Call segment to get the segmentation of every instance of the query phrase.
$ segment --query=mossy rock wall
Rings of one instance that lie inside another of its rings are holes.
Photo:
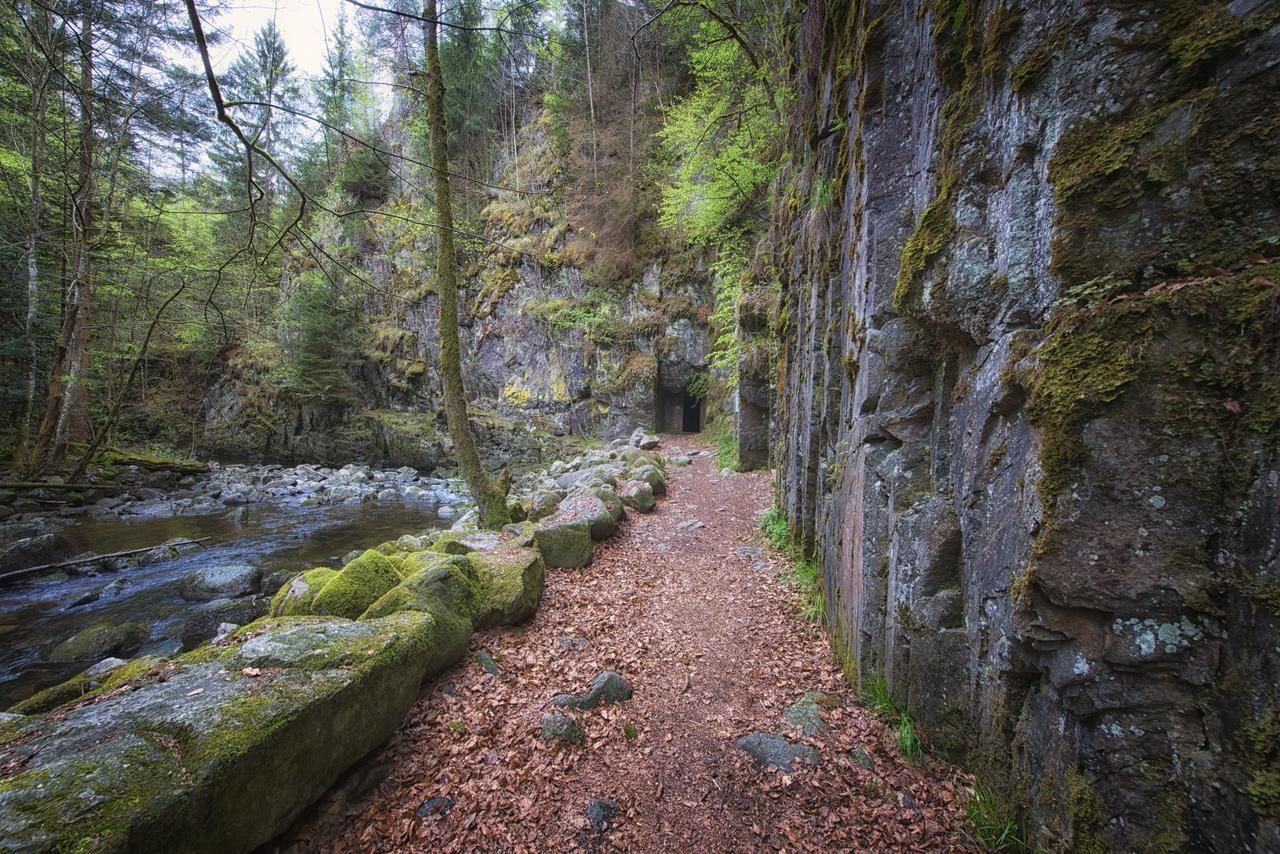
[[[801,544],[824,569],[827,612],[845,670],[854,682],[882,675],[937,751],[961,760],[1028,815],[1033,842],[1050,850],[1269,850],[1280,846],[1277,643],[1280,462],[1277,268],[1280,251],[1280,122],[1276,3],[910,0],[897,4],[803,4],[791,51],[796,100],[759,288],[781,285],[772,449],[781,500]]]

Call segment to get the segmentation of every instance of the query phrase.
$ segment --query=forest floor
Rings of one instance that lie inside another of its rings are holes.
[[[540,612],[522,629],[478,633],[468,658],[429,687],[390,743],[352,772],[278,843],[292,851],[521,851],[972,850],[965,814],[966,778],[935,760],[913,765],[897,750],[895,733],[857,702],[832,660],[826,638],[798,615],[793,592],[780,577],[786,559],[761,540],[757,521],[772,499],[767,473],[720,476],[711,457],[700,453],[690,467],[672,468],[668,495],[650,515],[631,515],[613,538],[597,545],[595,561],[585,569],[550,571]],[[634,686],[633,699],[574,714],[587,736],[576,746],[540,738],[542,721],[556,693],[582,691],[604,670],[618,671]],[[734,742],[755,731],[779,734],[820,750],[817,769],[798,761],[793,773],[761,768]],[[827,733],[809,739],[783,720],[784,711],[812,689],[828,694]],[[695,443],[675,436],[662,445],[668,456]],[[489,673],[474,656],[489,653],[499,672]]]

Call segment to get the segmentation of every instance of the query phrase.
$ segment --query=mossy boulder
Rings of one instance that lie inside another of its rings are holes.
[[[585,520],[588,524],[590,537],[594,540],[603,540],[612,535],[617,529],[617,522],[607,503],[595,495],[594,492],[571,495],[562,502],[559,514],[554,518],[558,521],[577,519]]]
[[[546,566],[556,568],[571,568],[584,566],[591,562],[592,554],[592,541],[589,524],[586,519],[576,518],[540,523],[534,530],[535,545],[542,556]]]
[[[525,622],[535,614],[542,598],[545,576],[545,563],[537,549],[509,546],[496,550],[472,553],[469,557],[478,577],[479,593],[474,622],[477,629],[498,625],[515,625]]]
[[[647,483],[655,496],[666,495],[666,476],[656,465],[649,464],[639,466],[632,470],[631,476],[636,479]]]
[[[563,491],[550,489],[537,489],[530,498],[527,519],[533,521],[537,521],[554,515],[558,511],[559,505],[565,496]]]
[[[620,488],[619,497],[625,506],[642,513],[646,513],[652,510],[657,503],[652,488],[648,482],[639,480],[626,481]]]
[[[387,557],[370,549],[355,560],[349,563],[316,594],[310,609],[312,614],[344,617],[355,620],[362,614],[378,599],[401,581],[399,572]]]
[[[334,569],[323,567],[318,567],[295,577],[277,592],[270,606],[269,613],[272,617],[291,616],[299,616],[309,614],[312,603],[319,591],[339,573]]]
[[[413,565],[417,568],[412,575],[390,589],[369,606],[361,616],[362,620],[376,619],[406,610],[428,612],[444,617],[461,619],[469,623],[476,610],[478,582],[476,570],[468,556],[424,553]]]
[[[534,532],[537,527],[535,523],[528,521],[516,523],[512,523],[503,527],[502,532],[505,545],[511,545],[523,548],[535,548]]]
[[[49,657],[55,662],[98,661],[109,656],[126,656],[138,650],[149,636],[149,629],[138,621],[115,624],[103,622],[93,625],[77,633],[56,646]]]
[[[443,554],[464,555],[476,551],[495,548],[501,544],[501,538],[495,531],[445,531],[428,550]]]
[[[449,630],[431,613],[401,613],[382,620],[366,622],[296,619],[258,623],[258,634],[209,658],[208,647],[163,666],[164,679],[141,677],[133,691],[70,707],[52,718],[19,721],[12,738],[0,744],[0,767],[13,769],[0,784],[0,850],[7,851],[248,851],[266,843],[286,828],[351,765],[389,738],[417,697],[422,680],[458,660],[465,651],[468,633]]]

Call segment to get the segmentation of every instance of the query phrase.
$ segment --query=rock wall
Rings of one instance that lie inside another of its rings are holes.
[[[1033,841],[1049,850],[1277,850],[1280,846],[1280,692],[1277,684],[1280,596],[1280,358],[1278,206],[1280,3],[1263,1],[1146,3],[1086,0],[841,2],[812,0],[796,8],[790,162],[781,181],[760,281],[782,288],[777,330],[782,347],[774,437],[780,496],[798,536],[822,563],[832,633],[851,679],[881,675],[941,752],[961,759],[1028,813]]]
[[[713,279],[702,254],[664,245],[643,247],[647,262],[639,276],[603,281],[585,268],[582,246],[598,253],[621,252],[607,241],[572,233],[565,196],[578,191],[567,185],[565,159],[553,143],[548,114],[534,110],[519,133],[518,157],[507,156],[495,169],[495,186],[521,186],[521,191],[494,191],[483,213],[486,242],[473,258],[460,301],[464,373],[479,419],[481,452],[493,460],[537,461],[546,457],[520,435],[529,428],[559,435],[624,437],[638,424],[656,430],[662,395],[681,395],[708,370]],[[200,448],[220,458],[341,464],[356,459],[380,465],[431,469],[452,464],[451,445],[445,435],[438,359],[437,301],[428,272],[434,247],[424,234],[368,242],[362,264],[368,277],[386,292],[405,295],[404,301],[387,304],[382,295],[372,294],[366,314],[375,318],[359,359],[350,368],[359,399],[336,405],[298,400],[270,385],[270,360],[257,365],[247,349],[232,355],[223,378],[207,396]]]

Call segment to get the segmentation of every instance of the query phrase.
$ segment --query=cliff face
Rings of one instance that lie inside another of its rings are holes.
[[[832,631],[852,678],[881,674],[939,749],[962,759],[1029,810],[1034,838],[1049,849],[1280,849],[1280,629],[1280,357],[1278,212],[1280,4],[1264,1],[1143,3],[1080,0],[843,2],[812,0],[798,10],[790,164],[783,177],[762,275],[782,284],[778,334],[783,350],[774,416],[780,496],[798,534],[822,563]]]
[[[712,278],[700,254],[667,246],[621,247],[633,235],[576,235],[566,211],[565,157],[554,145],[546,114],[533,111],[519,133],[517,155],[504,157],[495,170],[495,181],[521,191],[494,191],[483,213],[485,238],[468,266],[468,286],[460,296],[464,372],[482,454],[498,463],[539,460],[541,444],[533,432],[614,438],[636,428],[681,431],[685,396],[700,397],[707,385]],[[363,268],[385,295],[366,312],[375,318],[358,361],[349,366],[359,399],[338,404],[296,400],[266,382],[267,368],[244,355],[231,359],[225,379],[208,394],[201,447],[216,457],[344,463],[356,459],[428,469],[453,465],[440,406],[438,307],[428,272],[433,244],[423,233],[389,233],[363,247]],[[644,256],[642,272],[601,283],[587,267],[584,247],[605,256],[630,252]],[[385,293],[404,297],[395,303]]]

